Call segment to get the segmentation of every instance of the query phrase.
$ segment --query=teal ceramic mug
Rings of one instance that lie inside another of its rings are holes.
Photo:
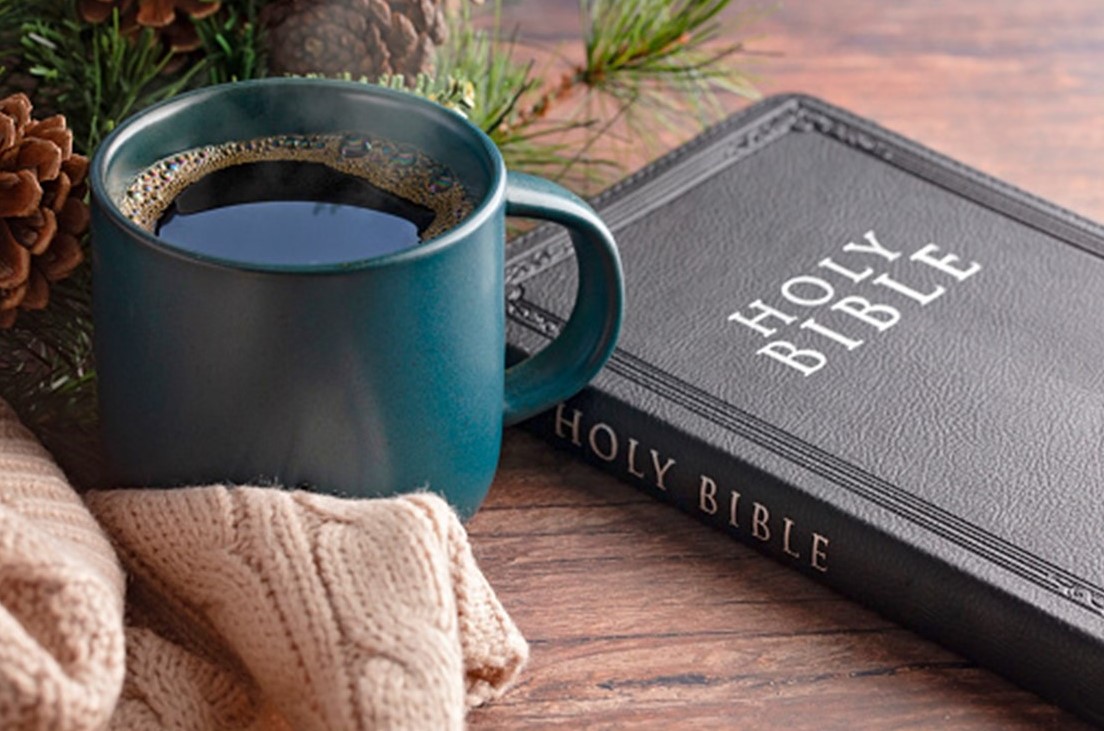
[[[206,483],[271,483],[353,496],[377,496],[422,489],[440,492],[464,515],[472,514],[483,500],[497,467],[503,426],[522,420],[579,391],[609,358],[620,327],[623,291],[619,258],[611,234],[591,208],[568,191],[544,179],[506,171],[501,155],[489,138],[459,114],[407,94],[360,83],[307,79],[271,79],[204,88],[152,107],[127,120],[101,144],[92,162],[94,335],[103,444],[113,484],[162,487]],[[121,210],[122,195],[136,174],[169,155],[189,149],[275,135],[329,134],[352,129],[411,145],[451,168],[468,189],[475,208],[460,224],[414,248],[368,259],[296,265],[241,261],[170,244],[131,221]],[[560,337],[531,359],[505,368],[504,260],[506,215],[550,220],[569,228],[579,268],[577,304]]]

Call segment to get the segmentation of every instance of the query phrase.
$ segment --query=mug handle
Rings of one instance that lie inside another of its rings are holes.
[[[602,367],[614,349],[622,320],[624,289],[620,260],[612,234],[593,209],[576,195],[559,185],[542,178],[522,173],[508,172],[506,186],[506,215],[549,220],[568,228],[578,266],[578,286],[574,309],[558,336],[541,351],[507,369],[505,381],[505,404],[504,423],[508,426],[528,418],[573,395],[583,388]]]

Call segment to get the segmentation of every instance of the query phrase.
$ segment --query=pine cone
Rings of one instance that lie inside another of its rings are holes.
[[[63,116],[55,115],[42,120],[32,119],[32,103],[25,94],[17,93],[0,100],[0,327],[7,328],[15,321],[18,309],[41,309],[47,305],[50,284],[68,276],[84,259],[79,237],[88,227],[90,215],[84,197],[88,158],[72,152],[73,137]]]
[[[434,51],[447,38],[443,0],[273,0],[261,12],[261,23],[267,31],[270,70],[277,74],[308,74],[339,75],[345,73],[374,80],[385,74],[401,74],[412,82],[419,73],[432,74]]]
[[[78,11],[82,19],[90,23],[101,23],[111,18],[116,7],[120,13],[120,29],[125,34],[136,33],[145,27],[152,28],[157,32],[165,44],[174,52],[183,53],[198,49],[202,44],[193,22],[208,16],[220,10],[220,0],[136,0],[92,0],[78,0]]]

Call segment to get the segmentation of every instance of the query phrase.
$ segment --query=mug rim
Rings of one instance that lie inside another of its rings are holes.
[[[179,94],[138,111],[127,118],[103,139],[94,153],[89,172],[89,182],[93,203],[110,218],[113,225],[122,227],[130,237],[162,254],[220,268],[278,274],[308,274],[345,273],[394,265],[431,256],[460,242],[482,227],[500,206],[504,197],[506,170],[500,151],[488,136],[461,113],[411,93],[364,82],[321,78],[277,77],[215,84]],[[362,95],[386,98],[416,106],[454,126],[459,125],[479,147],[491,168],[486,192],[469,215],[457,225],[419,245],[387,254],[345,261],[314,263],[270,263],[241,260],[198,252],[164,241],[123,214],[116,202],[106,189],[107,169],[120,147],[145,127],[171,116],[175,109],[205,97],[213,97],[264,86],[279,87],[329,87]]]

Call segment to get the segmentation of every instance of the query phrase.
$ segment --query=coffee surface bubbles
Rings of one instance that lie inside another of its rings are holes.
[[[166,157],[137,175],[118,202],[123,213],[138,225],[170,243],[199,253],[243,261],[271,264],[333,263],[363,259],[409,248],[447,232],[463,221],[475,208],[469,193],[450,169],[413,146],[365,135],[364,134],[282,135],[197,148]]]

